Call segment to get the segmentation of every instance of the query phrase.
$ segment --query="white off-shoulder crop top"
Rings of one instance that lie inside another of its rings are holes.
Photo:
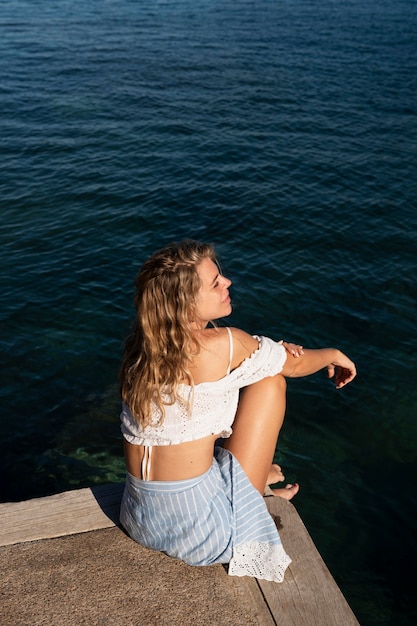
[[[163,424],[160,423],[161,414],[155,406],[153,424],[144,428],[136,421],[127,405],[123,402],[121,416],[121,432],[128,442],[136,445],[155,446],[178,444],[199,439],[211,435],[218,435],[227,439],[231,434],[239,397],[239,389],[266,377],[278,374],[282,369],[286,360],[286,351],[282,344],[276,342],[269,338],[254,336],[258,341],[258,348],[235,369],[217,381],[200,383],[192,387],[181,383],[179,393],[185,401],[165,406],[166,415]],[[228,328],[231,345],[231,356],[233,347],[230,329]],[[191,403],[191,413],[187,409],[186,401]]]

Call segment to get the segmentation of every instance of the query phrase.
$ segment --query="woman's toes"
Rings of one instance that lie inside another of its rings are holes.
[[[271,489],[272,492],[274,496],[281,497],[287,500],[291,500],[298,492],[299,491],[299,487],[298,483],[293,483],[295,484],[289,484],[284,487],[285,488],[275,489]]]

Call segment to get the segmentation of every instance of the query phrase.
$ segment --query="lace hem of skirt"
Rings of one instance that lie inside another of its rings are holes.
[[[233,556],[230,562],[228,570],[228,574],[234,576],[250,576],[270,581],[279,582],[283,581],[285,572],[291,561],[290,557],[286,553],[282,544],[276,544],[256,542],[248,542],[234,547]]]

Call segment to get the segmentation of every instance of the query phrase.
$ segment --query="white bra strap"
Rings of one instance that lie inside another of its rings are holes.
[[[152,446],[144,446],[144,451],[141,468],[142,474],[142,480],[147,481],[150,479],[151,459],[152,450]]]
[[[230,344],[229,351],[229,364],[227,370],[227,375],[230,374],[231,367],[233,355],[233,339],[231,329],[228,327],[226,327],[229,337],[229,346]]]

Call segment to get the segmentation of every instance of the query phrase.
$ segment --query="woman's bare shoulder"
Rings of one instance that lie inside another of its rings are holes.
[[[199,343],[199,350],[194,358],[190,368],[195,385],[201,382],[216,381],[223,377],[228,369],[230,352],[229,347],[229,336],[226,328],[207,328],[199,332],[196,337]]]
[[[252,353],[258,346],[258,341],[250,334],[236,327],[215,327],[213,328],[208,328],[204,329],[203,334],[200,338],[201,342],[204,344],[213,346],[217,344],[219,346],[229,344],[229,334],[228,330],[230,329],[232,336],[235,351],[239,349]]]
[[[235,327],[231,328],[233,340],[233,353],[232,368],[238,367],[242,362],[244,360],[251,355],[254,351],[258,349],[259,344],[257,339],[248,333],[238,328]]]
[[[207,328],[200,332],[197,336],[200,346],[200,350],[194,359],[190,369],[195,384],[202,382],[218,380],[224,376],[229,367],[230,351],[230,342],[228,329],[225,327],[217,327],[215,328]],[[246,332],[236,327],[231,327],[230,329],[232,336],[232,360],[230,369],[232,370],[236,368],[258,348],[258,341],[252,336]]]

